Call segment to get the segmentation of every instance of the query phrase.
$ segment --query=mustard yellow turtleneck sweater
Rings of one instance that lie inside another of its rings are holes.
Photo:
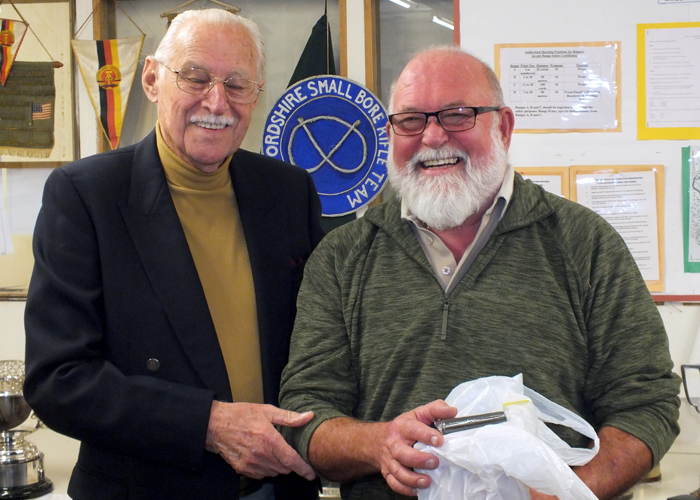
[[[164,169],[170,192],[187,240],[206,298],[216,331],[228,374],[234,402],[263,403],[262,377],[256,306],[252,273],[243,230],[228,168],[230,156],[215,173],[207,174],[184,162],[165,143],[157,123],[157,147]]]

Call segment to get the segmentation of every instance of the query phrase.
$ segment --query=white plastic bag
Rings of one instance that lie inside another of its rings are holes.
[[[523,386],[522,374],[512,378],[496,376],[478,379],[458,385],[446,399],[446,403],[458,408],[458,417],[505,410],[507,422],[444,435],[444,445],[438,448],[416,442],[415,448],[438,456],[440,463],[436,470],[419,470],[432,478],[432,484],[428,489],[418,490],[418,500],[530,500],[529,487],[546,494],[555,495],[561,500],[598,500],[588,487],[575,475],[570,466],[586,464],[599,450],[599,440],[593,428],[579,416]],[[592,449],[572,448],[543,423],[548,422],[569,427],[593,440],[594,445]]]

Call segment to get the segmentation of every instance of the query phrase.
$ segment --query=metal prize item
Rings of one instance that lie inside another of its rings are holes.
[[[688,381],[687,370],[700,370],[700,365],[695,365],[685,364],[681,366],[681,371],[684,390],[686,397],[688,403],[694,408],[696,412],[700,413],[700,405],[699,398],[690,396],[689,384]],[[694,491],[689,494],[682,494],[668,498],[668,500],[698,500],[700,497],[700,487],[695,491]]]
[[[473,415],[450,419],[439,419],[434,422],[434,426],[440,433],[444,435],[460,431],[477,428],[487,425],[502,423],[507,421],[506,414],[502,411],[490,413]]]
[[[26,435],[39,428],[38,419],[36,425],[28,427],[20,426],[30,417],[31,409],[23,397],[22,388],[24,381],[24,362],[17,360],[2,360],[0,364],[0,499],[19,499],[34,498],[50,492],[53,488],[52,482],[44,476],[43,455],[34,444],[25,440]]]
[[[682,378],[683,382],[684,389],[687,401],[699,414],[700,412],[700,407],[698,403],[698,398],[691,398],[688,387],[688,380],[686,374],[686,369],[695,369],[700,370],[700,365],[681,365]]]

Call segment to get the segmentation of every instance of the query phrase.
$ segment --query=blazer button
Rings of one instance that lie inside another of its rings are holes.
[[[155,372],[159,370],[160,368],[160,363],[158,359],[154,358],[149,358],[146,363],[147,370],[151,372]]]

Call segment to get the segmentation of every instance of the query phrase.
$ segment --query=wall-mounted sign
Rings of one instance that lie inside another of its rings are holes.
[[[638,139],[643,140],[686,140],[700,139],[700,63],[697,56],[700,51],[700,22],[681,23],[637,24],[637,63]]]
[[[570,173],[571,199],[593,210],[609,222],[617,231],[624,240],[633,256],[648,287],[651,292],[662,292],[664,285],[664,247],[663,243],[664,199],[664,187],[663,165],[600,165],[596,166],[571,166]]]
[[[381,102],[368,89],[354,81],[338,76],[324,75],[309,78],[296,83],[283,94],[273,107],[267,119],[263,139],[263,153],[304,168],[311,174],[320,197],[324,216],[340,216],[354,212],[372,201],[382,191],[387,179],[387,163],[389,143],[386,130],[387,114]]]
[[[495,69],[501,81],[506,104],[512,108],[516,116],[515,133],[607,132],[621,132],[620,63],[620,42],[607,42],[496,44],[495,49]]]

